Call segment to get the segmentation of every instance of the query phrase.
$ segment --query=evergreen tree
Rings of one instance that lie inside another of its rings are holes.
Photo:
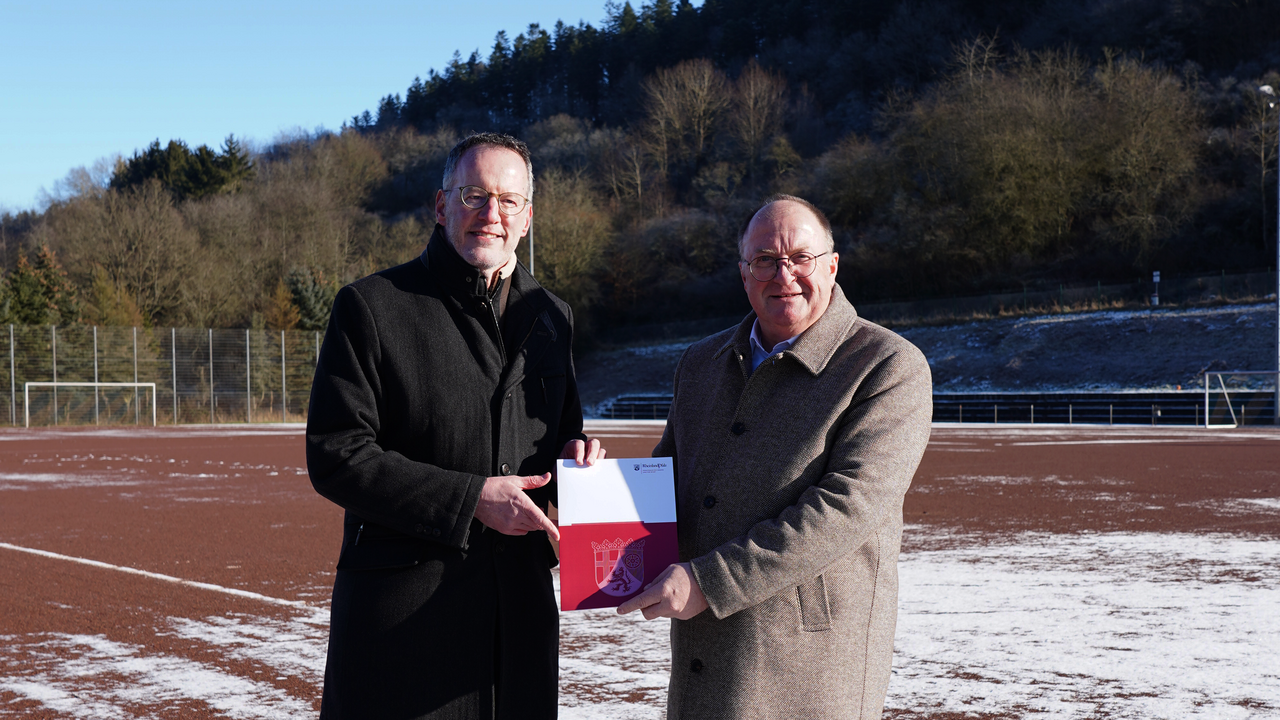
[[[38,252],[35,264],[31,263],[25,255],[19,255],[15,268],[6,278],[4,302],[7,306],[6,313],[10,322],[23,325],[69,325],[79,320],[79,307],[74,286],[50,249],[42,246]]]
[[[255,167],[249,153],[233,135],[229,134],[223,144],[222,151],[218,159],[218,164],[222,173],[223,189],[232,192],[236,192],[244,188],[247,183],[254,177]]]
[[[7,321],[21,325],[43,325],[48,323],[49,313],[48,303],[44,296],[37,274],[25,255],[19,255],[15,267],[8,275],[5,282],[7,313]]]
[[[325,281],[323,277],[305,269],[294,267],[287,275],[284,282],[292,296],[293,303],[298,311],[298,319],[296,327],[303,330],[320,331],[327,327],[331,308],[338,288]]]
[[[224,142],[223,153],[216,152],[204,144],[192,151],[182,140],[171,140],[163,149],[157,139],[142,152],[136,152],[133,157],[119,165],[109,185],[114,189],[121,190],[141,185],[149,179],[156,179],[179,200],[196,199],[223,192],[238,191],[253,174],[253,165],[248,153],[231,134]]]

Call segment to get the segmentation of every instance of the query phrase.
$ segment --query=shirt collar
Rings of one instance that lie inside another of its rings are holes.
[[[772,349],[766,350],[763,346],[760,335],[760,325],[758,317],[753,324],[749,340],[751,349],[753,371],[769,357],[788,350],[798,339],[799,335],[793,336],[776,344]]]

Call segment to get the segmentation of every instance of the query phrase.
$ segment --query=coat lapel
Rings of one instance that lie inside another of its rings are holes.
[[[518,265],[511,277],[512,284],[504,324],[504,341],[507,346],[509,362],[501,385],[504,391],[524,380],[527,368],[536,366],[546,352],[559,337],[549,314],[554,307],[544,291],[522,266]]]

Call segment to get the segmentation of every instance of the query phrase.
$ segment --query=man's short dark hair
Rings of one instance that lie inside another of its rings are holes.
[[[742,225],[738,234],[738,246],[739,254],[742,259],[747,260],[743,255],[743,242],[752,221],[764,210],[775,203],[784,201],[797,203],[808,209],[818,220],[826,238],[829,252],[834,251],[834,238],[830,222],[823,212],[811,202],[796,196],[779,193],[767,197],[762,203],[746,220]]]
[[[532,199],[533,189],[533,174],[530,150],[524,142],[511,136],[500,133],[487,132],[473,134],[463,139],[452,148],[445,162],[442,180],[442,188],[451,191],[453,174],[460,159],[470,150],[479,146],[489,146],[509,149],[519,154],[524,161],[528,172],[528,189],[529,199]]]

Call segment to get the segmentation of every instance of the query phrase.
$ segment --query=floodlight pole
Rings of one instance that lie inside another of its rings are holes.
[[[1277,362],[1275,381],[1275,391],[1273,407],[1273,420],[1274,424],[1280,425],[1280,112],[1277,112],[1277,226],[1276,264],[1277,334],[1276,356]],[[1273,88],[1269,85],[1259,86],[1259,91],[1274,98],[1276,94]],[[1268,101],[1270,108],[1277,108],[1277,103],[1275,99]]]
[[[1273,423],[1280,426],[1280,112],[1277,112],[1277,230],[1276,257],[1276,291],[1277,313],[1276,358],[1277,362],[1275,379],[1275,390],[1273,406]],[[1269,84],[1258,87],[1259,92],[1271,97],[1267,102],[1270,108],[1277,108],[1276,92]],[[1262,171],[1265,173],[1265,164]]]

